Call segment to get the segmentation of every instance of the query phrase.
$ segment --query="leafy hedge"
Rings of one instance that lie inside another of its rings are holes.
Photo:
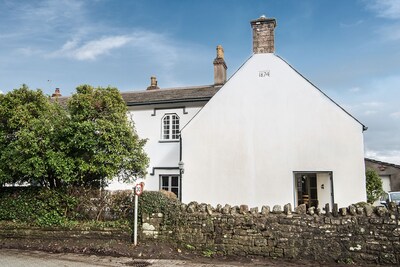
[[[157,191],[144,191],[142,195],[139,198],[139,204],[138,215],[140,222],[144,214],[162,213],[165,218],[165,222],[168,224],[174,224],[179,219],[180,209],[181,202],[174,197],[167,193],[169,192]]]
[[[101,190],[80,187],[76,188],[72,187],[59,189],[51,189],[40,187],[20,187],[14,188],[0,187],[0,221],[11,221],[25,223],[32,225],[43,226],[68,226],[90,222],[97,226],[104,224],[105,226],[116,225],[127,225],[133,222],[133,215],[134,205],[132,191],[128,191],[112,192]],[[159,213],[163,213],[168,224],[173,224],[179,219],[180,203],[177,199],[161,192],[145,191],[139,198],[139,207],[138,214],[140,220],[144,214]]]
[[[70,218],[74,217],[74,211],[77,205],[77,199],[68,195],[66,191],[61,189],[55,190],[51,190],[46,188],[32,187],[24,188],[0,188],[0,220],[8,221],[23,222],[29,223],[41,226],[45,226],[60,225]]]

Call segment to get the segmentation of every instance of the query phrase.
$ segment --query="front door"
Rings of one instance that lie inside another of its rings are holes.
[[[315,173],[296,173],[295,176],[296,185],[297,189],[297,205],[306,204],[307,207],[318,207],[318,197],[317,178],[317,174]]]

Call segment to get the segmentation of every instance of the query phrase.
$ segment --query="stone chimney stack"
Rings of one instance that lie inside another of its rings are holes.
[[[277,24],[275,18],[267,18],[263,14],[261,17],[255,20],[251,21],[251,25],[253,30],[253,54],[266,53],[275,53],[274,38],[274,30]]]
[[[157,85],[157,80],[155,76],[152,76],[151,79],[151,84],[148,88],[147,86],[147,90],[152,90],[159,89],[159,87]]]
[[[53,92],[52,97],[61,97],[62,96],[60,92],[60,89],[58,88],[56,88],[54,94]]]
[[[227,66],[224,59],[224,51],[221,45],[218,45],[216,49],[217,53],[217,55],[213,62],[214,66],[214,85],[223,85],[226,81]]]

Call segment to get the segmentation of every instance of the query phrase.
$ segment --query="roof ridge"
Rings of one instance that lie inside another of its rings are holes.
[[[188,86],[176,87],[162,88],[154,90],[145,90],[147,89],[141,90],[136,90],[124,91],[120,91],[121,94],[138,93],[150,92],[148,93],[164,91],[177,90],[185,90],[194,89],[213,88],[218,88],[223,86],[207,85],[201,85],[199,86]]]

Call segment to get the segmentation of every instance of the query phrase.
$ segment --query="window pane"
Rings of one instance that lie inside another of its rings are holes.
[[[178,198],[179,194],[179,189],[177,188],[171,188],[171,192],[175,193],[175,194]]]
[[[171,179],[171,186],[176,187],[178,187],[179,183],[179,180],[177,176],[172,176]]]
[[[163,176],[161,177],[162,181],[162,187],[167,187],[167,191],[168,189],[169,181],[169,177],[167,176]]]

